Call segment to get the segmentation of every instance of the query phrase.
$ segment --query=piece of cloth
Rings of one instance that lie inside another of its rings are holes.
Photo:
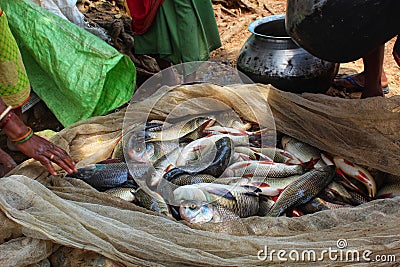
[[[394,37],[399,33],[400,25],[397,12],[400,8],[400,1],[396,0],[355,0],[351,1],[345,0],[288,0],[286,14],[286,28],[289,35],[303,48],[312,54],[322,59],[333,62],[349,62],[363,57],[367,55],[377,47],[385,43]]]
[[[205,61],[209,59],[209,53],[214,50],[220,47],[221,43],[212,5],[210,0],[165,0],[159,9],[152,25],[147,32],[141,35],[135,35],[135,54],[158,54],[163,59],[175,64],[194,61]]]
[[[21,57],[20,51],[8,25],[8,21],[5,13],[0,9],[0,96],[6,104],[14,107],[14,108],[22,106],[29,98],[30,92],[30,84]]]
[[[149,29],[153,22],[158,10],[160,6],[165,0],[128,0],[127,3],[132,20],[131,27],[134,34],[141,34],[145,33]]]

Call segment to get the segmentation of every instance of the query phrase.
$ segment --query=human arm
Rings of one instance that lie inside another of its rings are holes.
[[[39,161],[52,175],[56,175],[56,172],[51,162],[55,163],[65,170],[70,174],[77,171],[73,161],[69,155],[62,149],[52,143],[41,137],[29,132],[32,130],[24,124],[20,118],[11,111],[6,113],[7,106],[0,97],[0,114],[4,114],[4,118],[0,119],[0,126],[2,130],[12,141],[16,141],[14,143],[19,150],[26,155]]]

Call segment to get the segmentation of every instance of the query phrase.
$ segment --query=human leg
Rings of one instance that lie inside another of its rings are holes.
[[[384,48],[384,44],[375,49],[369,54],[363,58],[364,63],[365,83],[365,88],[362,93],[361,98],[364,98],[378,96],[383,96],[383,93],[381,84],[381,80],[383,68]]]

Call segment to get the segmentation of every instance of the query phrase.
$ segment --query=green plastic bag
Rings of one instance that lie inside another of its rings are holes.
[[[136,72],[135,67],[129,57],[120,53],[98,37],[27,0],[1,0],[0,5],[9,18],[9,24],[13,34],[19,45],[23,59],[33,89],[65,127],[73,123],[93,116],[102,115],[128,102],[133,95],[136,79]]]

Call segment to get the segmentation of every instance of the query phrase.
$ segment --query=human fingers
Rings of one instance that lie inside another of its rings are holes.
[[[51,161],[44,155],[38,155],[35,159],[39,161],[50,173],[51,174],[55,176],[57,174],[55,170],[55,169],[51,163]]]
[[[61,167],[64,169],[69,173],[77,172],[75,165],[75,163],[72,159],[68,154],[68,153],[59,147],[58,146],[54,146],[52,150],[49,151],[49,153],[53,153],[49,157],[53,156],[50,160],[56,163]],[[60,162],[64,163],[62,165],[64,166],[59,165]],[[66,166],[66,168],[62,167],[65,166]]]
[[[66,153],[67,152],[60,151],[56,149],[52,149],[45,152],[43,154],[49,161],[53,162],[59,166],[70,174],[76,172],[76,169],[73,162]]]

